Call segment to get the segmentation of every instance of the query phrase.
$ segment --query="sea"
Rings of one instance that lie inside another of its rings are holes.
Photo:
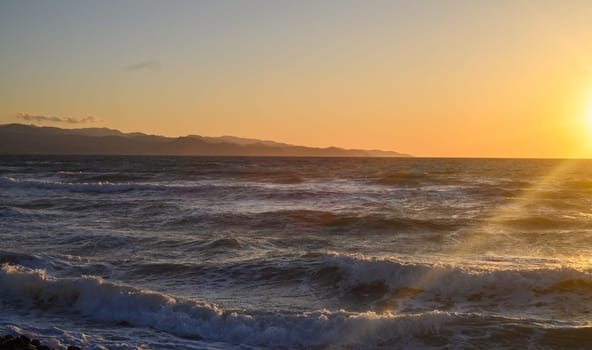
[[[75,156],[0,156],[0,334],[24,334],[54,347],[77,346],[87,349],[592,349],[592,160],[573,160],[376,158],[138,157]]]

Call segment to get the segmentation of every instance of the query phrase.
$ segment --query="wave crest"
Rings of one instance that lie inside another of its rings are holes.
[[[332,312],[327,310],[297,314],[289,313],[259,312],[246,313],[238,310],[224,310],[213,304],[196,300],[185,300],[160,293],[109,283],[99,278],[87,276],[72,279],[51,277],[43,270],[4,264],[0,270],[0,291],[3,296],[26,302],[32,307],[44,309],[67,308],[97,320],[149,327],[187,337],[253,345],[289,347],[304,347],[343,344],[374,344],[386,337],[394,339],[403,339],[419,332],[437,333],[442,322],[455,318],[454,314],[436,312],[404,316],[380,315],[372,312],[354,313],[343,311]]]

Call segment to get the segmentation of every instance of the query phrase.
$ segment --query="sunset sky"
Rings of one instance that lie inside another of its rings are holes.
[[[210,136],[230,135],[266,139],[302,145],[393,150],[420,156],[483,157],[592,157],[592,152],[586,152],[592,138],[592,1],[327,1],[223,1],[49,1],[7,0],[0,2],[0,124],[17,122],[62,127],[104,127],[172,136],[195,134]]]

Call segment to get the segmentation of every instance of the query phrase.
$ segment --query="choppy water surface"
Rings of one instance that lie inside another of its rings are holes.
[[[2,157],[0,166],[0,333],[19,332],[42,338],[57,346],[61,342],[93,349],[229,349],[292,348],[339,349],[406,348],[418,349],[494,348],[591,348],[592,340],[592,162],[551,160],[216,158],[161,157]]]

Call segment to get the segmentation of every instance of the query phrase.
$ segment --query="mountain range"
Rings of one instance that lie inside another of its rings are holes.
[[[33,125],[15,124],[0,125],[0,154],[93,155],[167,155],[190,156],[281,156],[304,157],[409,157],[409,155],[391,151],[373,150],[346,149],[334,147],[320,148],[293,145],[271,141],[243,138],[231,136],[207,137],[196,135],[191,135],[180,137],[168,137],[152,135],[141,133],[124,133],[115,129],[100,128],[63,129],[54,127],[42,127]]]

